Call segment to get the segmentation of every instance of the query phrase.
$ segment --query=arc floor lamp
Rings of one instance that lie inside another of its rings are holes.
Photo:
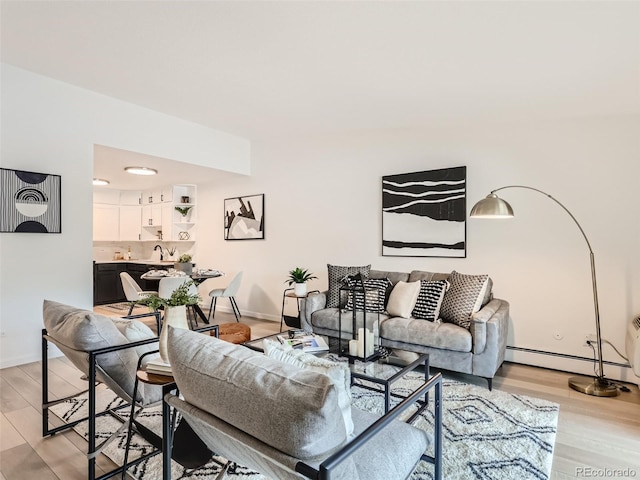
[[[471,210],[470,216],[477,218],[509,218],[514,216],[513,209],[507,202],[496,195],[498,191],[511,188],[520,188],[537,192],[547,197],[557,204],[569,215],[580,231],[588,247],[590,259],[596,331],[597,341],[597,355],[598,367],[595,378],[583,377],[571,377],[568,381],[570,387],[582,393],[595,396],[612,397],[619,394],[616,385],[606,379],[603,371],[602,346],[596,276],[594,254],[589,241],[582,227],[572,213],[560,202],[552,196],[536,188],[520,185],[509,185],[494,190],[485,198],[476,203]]]

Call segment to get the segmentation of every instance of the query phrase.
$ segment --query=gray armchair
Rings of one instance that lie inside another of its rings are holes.
[[[157,349],[158,339],[149,328],[136,319],[152,316],[159,322],[159,312],[123,317],[125,321],[99,315],[93,312],[46,300],[43,306],[43,318],[45,327],[42,331],[42,425],[43,438],[68,429],[83,421],[88,421],[88,480],[94,480],[96,457],[106,445],[127,429],[128,423],[118,414],[119,410],[129,407],[132,402],[141,407],[157,404],[163,399],[161,387],[144,384],[133,398],[138,358]],[[88,416],[50,429],[48,423],[49,408],[84,392],[79,392],[64,398],[51,401],[48,396],[48,345],[50,341],[88,378]],[[125,401],[122,405],[96,413],[96,384],[102,382]],[[100,445],[96,445],[96,417],[110,415],[123,422],[122,426]],[[97,478],[105,479],[121,473],[126,466],[121,466]],[[131,462],[129,466],[139,463],[160,452],[154,451]],[[156,355],[147,355],[150,359]]]

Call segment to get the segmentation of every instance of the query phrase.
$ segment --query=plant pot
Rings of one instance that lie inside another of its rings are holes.
[[[306,283],[295,283],[294,290],[295,295],[301,297],[305,296],[307,293],[307,287]]]
[[[177,328],[189,329],[186,313],[186,305],[179,305],[181,306],[166,307],[159,340],[159,352],[163,361],[169,363],[167,351],[168,331],[167,325]]]
[[[185,263],[181,263],[175,262],[174,267],[176,270],[184,272],[187,275],[191,275],[192,273],[193,266],[192,262]]]

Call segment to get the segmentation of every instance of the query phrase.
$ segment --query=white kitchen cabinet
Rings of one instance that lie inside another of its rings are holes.
[[[93,208],[93,241],[117,241],[120,239],[119,234],[119,223],[120,209],[119,205],[94,203]]]
[[[101,187],[93,187],[93,202],[97,204],[103,204],[120,205],[120,191],[118,190],[105,189]]]
[[[141,240],[141,228],[142,206],[138,205],[120,205],[119,232],[119,239],[123,241],[136,241]]]
[[[120,205],[125,205],[129,206],[134,205],[142,205],[141,198],[142,192],[137,191],[124,190],[120,192]]]
[[[162,232],[162,203],[146,205],[142,205],[141,230],[141,240],[160,240],[160,232]]]
[[[155,189],[142,192],[142,205],[149,205],[158,204],[162,203],[162,191],[159,187]]]

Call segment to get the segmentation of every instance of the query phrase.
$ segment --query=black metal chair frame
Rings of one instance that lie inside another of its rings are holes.
[[[434,480],[442,480],[442,444],[443,440],[442,431],[442,373],[438,373],[382,417],[375,422],[353,440],[320,464],[318,470],[300,461],[296,466],[296,471],[308,478],[314,480],[332,480],[332,472],[342,462],[352,455],[368,441],[377,434],[381,434],[384,428],[408,408],[418,402],[420,397],[435,388],[434,429],[434,456],[423,454],[421,460],[425,461],[434,465]],[[416,413],[409,418],[406,422],[411,424],[423,409],[419,409]]]
[[[157,337],[110,347],[106,347],[85,352],[89,355],[88,389],[56,400],[49,400],[48,389],[48,343],[50,339],[47,330],[42,328],[42,437],[53,436],[59,432],[67,430],[84,421],[88,421],[88,447],[87,451],[88,463],[88,480],[104,480],[123,473],[127,468],[135,465],[161,452],[160,448],[100,476],[96,478],[96,458],[104,447],[124,428],[128,421],[118,414],[119,410],[132,407],[129,402],[100,412],[96,412],[96,387],[100,382],[96,380],[97,360],[98,356],[126,349],[157,343],[159,338]],[[49,429],[49,408],[70,399],[88,392],[88,416],[65,424]],[[123,427],[115,432],[111,437],[100,444],[96,446],[96,418],[106,415],[110,415],[123,423]],[[160,329],[160,312],[150,312],[143,314],[120,317],[126,319],[136,319],[155,315],[159,333]],[[201,328],[194,331],[201,332],[215,330],[217,334],[218,325]]]

